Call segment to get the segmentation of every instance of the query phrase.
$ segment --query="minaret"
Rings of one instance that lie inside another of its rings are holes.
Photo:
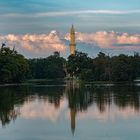
[[[70,30],[70,55],[75,55],[75,50],[76,46],[75,39],[75,30],[73,24]]]

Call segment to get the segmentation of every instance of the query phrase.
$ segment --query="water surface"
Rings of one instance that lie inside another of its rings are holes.
[[[104,85],[99,84],[93,85],[80,85],[76,83],[70,82],[58,83],[45,84],[44,82],[40,84],[36,83],[27,85],[14,86],[1,86],[0,89],[0,140],[67,140],[140,140],[140,87],[138,83],[129,85],[130,84]]]

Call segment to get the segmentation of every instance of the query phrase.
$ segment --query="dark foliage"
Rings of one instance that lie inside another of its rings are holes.
[[[92,59],[88,57],[88,55],[84,53],[80,52],[76,52],[75,55],[71,55],[68,57],[67,66],[67,72],[71,75],[69,76],[74,76],[78,77],[82,76],[81,73],[86,73],[86,71],[89,71],[92,67]]]
[[[46,58],[34,59],[29,59],[30,73],[30,78],[40,79],[44,79],[44,78],[48,79],[57,78],[64,78],[66,76],[64,67],[66,62],[67,61],[63,58],[59,56],[61,55],[57,52],[54,52],[54,54]]]
[[[100,52],[96,58],[92,59],[87,56],[87,54],[79,52],[76,52],[76,54],[74,57],[73,55],[68,57],[67,66],[67,70],[70,75],[70,76],[74,76],[84,80],[104,81],[132,81],[135,79],[140,77],[140,58],[139,54],[135,53],[134,56],[130,56],[121,54],[122,55],[111,57],[110,57],[101,52]]]
[[[83,80],[92,81],[90,80],[97,81],[132,81],[135,79],[140,77],[140,57],[138,53],[135,53],[134,56],[130,56],[122,54],[118,56],[115,56],[111,57],[101,52],[100,52],[96,58],[90,58],[87,54],[80,52],[76,52],[75,55],[71,55],[69,56],[67,61],[62,57],[60,57],[60,53],[58,52],[54,52],[54,54],[46,58],[34,59],[28,59],[30,60],[25,59],[22,55],[18,54],[14,49],[12,50],[2,45],[1,49],[0,50],[0,83],[17,83],[21,82],[25,79],[31,79],[29,78],[36,79],[45,79],[64,78],[69,75],[69,76],[78,78]]]
[[[2,47],[0,50],[0,83],[18,83],[23,81],[26,77],[28,70],[28,63],[26,59],[21,55],[19,54],[14,50],[10,50],[10,49],[6,47]]]

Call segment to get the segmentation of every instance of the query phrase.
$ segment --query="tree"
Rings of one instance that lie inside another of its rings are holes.
[[[83,80],[105,81],[132,81],[137,78],[140,77],[140,57],[138,53],[135,53],[134,56],[129,56],[122,54],[118,56],[110,57],[105,54],[101,52],[100,52],[96,58],[92,59],[87,56],[87,54],[80,52],[76,52],[76,54],[68,57],[67,66],[67,70],[70,75],[71,76],[73,77],[74,76],[79,78]]]
[[[85,53],[80,52],[76,52],[75,55],[71,55],[68,57],[67,66],[67,70],[71,77],[72,76],[79,77],[83,69],[86,70],[91,69],[92,63],[92,59],[88,57],[89,56]]]
[[[115,81],[133,81],[139,74],[138,69],[140,68],[139,61],[135,61],[138,59],[134,56],[133,58],[133,56],[129,56],[121,54],[122,55],[120,55],[116,57],[116,56],[112,58],[112,80]]]
[[[110,80],[111,72],[111,62],[110,57],[105,55],[104,53],[100,52],[97,57],[93,60],[93,70],[94,80],[99,81],[105,81]]]
[[[24,80],[27,74],[28,70],[28,63],[26,59],[21,55],[19,54],[14,50],[10,50],[10,48],[6,47],[2,47],[0,50],[0,83],[15,83],[20,82]]]
[[[54,52],[54,54],[46,58],[34,59],[30,59],[29,62],[30,70],[30,74],[32,78],[40,79],[44,79],[59,78],[64,78],[66,75],[64,68],[64,66],[66,62],[66,60],[64,58],[60,57],[60,53],[58,52]]]

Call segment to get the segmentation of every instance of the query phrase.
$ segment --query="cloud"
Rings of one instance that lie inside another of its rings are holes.
[[[17,13],[1,13],[1,16],[6,17],[49,17],[64,16],[70,16],[74,15],[89,14],[102,14],[115,15],[119,15],[134,14],[139,14],[140,12],[140,10],[79,10],[75,11],[59,11],[47,12],[41,13],[43,12],[31,14]]]
[[[110,10],[80,10],[78,11],[67,11],[57,12],[53,12],[39,13],[35,15],[40,16],[61,16],[74,15],[89,14],[111,14],[116,15],[125,14],[129,14],[140,13],[140,10],[131,10],[127,11],[129,10],[124,11]]]
[[[4,35],[0,35],[0,42],[7,42],[7,46],[10,46],[12,49],[15,44],[15,46],[16,50],[20,53],[29,58],[34,57],[45,57],[50,55],[55,51],[59,51],[63,56],[70,55],[68,54],[69,46],[69,42],[70,38],[69,33],[65,34],[62,35],[54,30],[47,34],[32,34],[18,35],[12,34]],[[90,52],[96,52],[97,53],[102,50],[109,51],[116,51],[116,52],[120,51],[124,53],[136,51],[140,52],[140,35],[138,34],[133,34],[112,32],[100,31],[101,32],[85,33],[77,32],[76,34],[76,38],[77,48],[79,51]]]
[[[102,32],[88,33],[83,33],[77,32],[76,34],[76,38],[77,42],[87,43],[92,44],[101,48],[108,49],[128,49],[128,50],[132,49],[136,50],[140,50],[140,35],[138,34],[119,33],[112,31],[113,32],[100,31]],[[67,40],[71,39],[70,38],[69,34],[66,34],[65,39]]]
[[[65,45],[61,40],[59,37],[58,33],[56,31],[52,31],[48,34],[31,34],[19,35],[9,34],[4,36],[0,36],[0,42],[4,42],[6,41],[8,46],[14,47],[12,46],[15,45],[16,49],[17,50],[22,53],[25,53],[29,55],[44,55],[45,56],[49,55],[55,51],[58,51],[62,53],[65,53],[66,46]]]

